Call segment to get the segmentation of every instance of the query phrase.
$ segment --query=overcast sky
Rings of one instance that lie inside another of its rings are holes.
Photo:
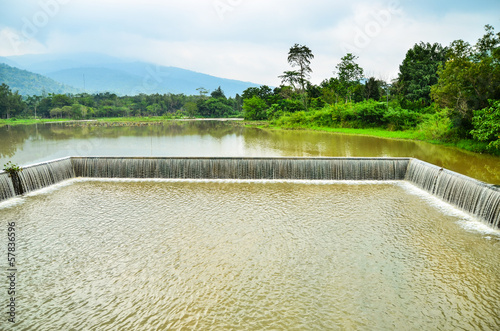
[[[490,24],[500,31],[500,0],[389,0],[385,1],[345,0],[185,0],[180,1],[140,0],[0,0],[0,56],[42,53],[96,52],[136,60],[142,60],[168,66],[175,66],[221,77],[277,86],[280,82],[277,76],[290,69],[286,60],[289,48],[296,43],[308,46],[314,53],[312,83],[319,84],[323,79],[331,77],[340,58],[349,51],[359,56],[358,63],[365,69],[365,75],[389,80],[397,76],[398,68],[409,48],[421,41],[448,45],[452,40],[461,39],[474,43],[483,35],[485,24]]]

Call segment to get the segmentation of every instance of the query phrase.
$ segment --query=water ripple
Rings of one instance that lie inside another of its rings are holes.
[[[484,233],[463,230],[461,214],[446,213],[432,201],[399,183],[388,184],[220,181],[105,181],[76,181],[45,194],[23,197],[23,203],[10,205],[0,210],[1,219],[18,219],[19,273],[22,277],[19,299],[23,306],[17,327],[27,330],[63,330],[250,329],[349,329],[372,330],[399,329],[494,329],[500,326],[499,310],[500,246],[495,233],[487,234],[495,240],[485,238]],[[5,235],[0,242],[5,248]],[[0,298],[6,300],[4,290]]]

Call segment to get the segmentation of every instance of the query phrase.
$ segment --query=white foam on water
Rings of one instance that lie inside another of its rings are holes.
[[[288,179],[194,179],[172,178],[110,178],[88,177],[81,177],[79,181],[108,182],[122,182],[126,183],[133,182],[143,182],[174,183],[178,182],[183,183],[242,183],[249,184],[253,183],[260,184],[269,184],[284,183],[308,185],[380,185],[395,184],[403,181],[393,180],[382,181],[368,180],[363,181],[349,180],[315,180],[303,179],[305,180],[298,179],[294,180]]]
[[[1,201],[0,204],[0,210],[3,209],[9,208],[23,204],[25,201],[24,197],[22,196],[17,196]]]
[[[72,178],[70,179],[64,180],[55,184],[50,185],[46,187],[36,190],[24,194],[25,197],[30,197],[34,196],[41,195],[49,194],[62,188],[72,185],[77,182],[81,182],[85,181],[79,178]]]
[[[464,229],[468,231],[480,233],[484,235],[495,236],[500,240],[500,229],[496,229],[470,214],[452,205],[429,193],[406,181],[402,181],[398,184],[409,194],[419,196],[423,201],[436,208],[446,215],[456,217],[459,219],[458,224]]]
[[[26,198],[31,197],[42,195],[50,194],[65,187],[72,185],[77,182],[81,182],[86,181],[79,178],[73,178],[71,179],[65,180],[61,182],[47,186],[47,187],[29,192],[22,195],[13,197],[0,202],[0,209],[8,208],[20,205],[26,202]]]
[[[429,193],[406,181],[400,180],[389,180],[385,181],[369,180],[362,181],[350,180],[303,180],[273,179],[195,179],[169,178],[104,178],[78,177],[76,178],[68,179],[41,189],[30,192],[22,196],[8,199],[0,203],[0,209],[13,207],[24,203],[26,197],[48,194],[79,182],[105,182],[114,183],[146,182],[169,183],[245,183],[268,184],[287,183],[301,185],[392,185],[400,186],[409,194],[416,195],[426,203],[436,208],[446,215],[455,217],[459,219],[458,223],[463,229],[495,237],[500,239],[500,229],[495,229],[477,218]]]

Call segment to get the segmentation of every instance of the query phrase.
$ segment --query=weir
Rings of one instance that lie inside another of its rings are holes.
[[[198,179],[289,179],[312,180],[404,180],[409,159],[397,158],[257,158],[118,158],[114,157],[104,158],[85,158],[73,157],[72,161],[76,177],[134,178],[175,178]]]
[[[7,172],[4,172],[0,173],[0,201],[16,196],[16,194],[14,189],[12,180]]]
[[[370,181],[405,180],[435,196],[475,216],[496,228],[500,228],[500,190],[494,186],[416,159],[408,158],[290,158],[286,157],[266,158],[227,157],[213,158],[169,157],[164,158],[142,157],[71,157],[24,167],[23,171],[18,173],[22,186],[22,192],[30,192],[75,177],[116,178],[170,178],[193,179],[271,179],[318,180],[355,180]],[[0,201],[17,195],[8,173],[0,172]]]
[[[500,190],[494,186],[428,163],[415,159],[410,162],[407,172],[406,180],[418,187],[439,198],[479,218],[496,227],[500,227]]]
[[[22,171],[18,172],[22,187],[22,192],[27,193],[36,190],[61,182],[61,181],[75,177],[71,160],[71,158],[64,158],[47,162],[45,162],[25,167],[24,166]]]

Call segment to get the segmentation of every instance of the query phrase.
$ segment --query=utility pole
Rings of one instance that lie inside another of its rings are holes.
[[[387,101],[387,110],[389,110],[389,100],[388,102],[389,94],[389,87],[387,84],[387,91],[386,95]]]

